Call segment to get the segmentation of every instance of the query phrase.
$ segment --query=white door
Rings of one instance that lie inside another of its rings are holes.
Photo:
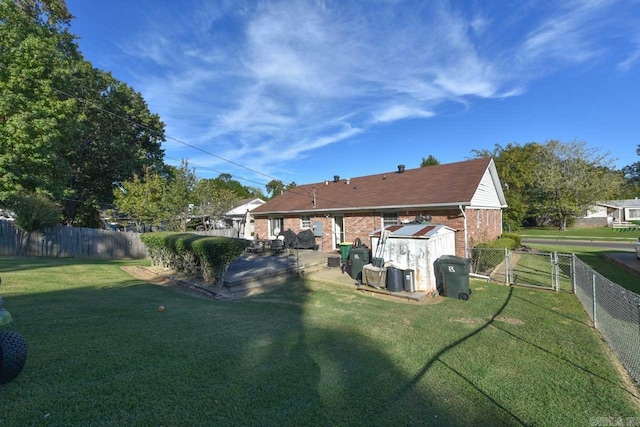
[[[333,241],[333,249],[335,250],[339,248],[340,243],[344,242],[345,233],[344,224],[344,216],[334,216],[333,219],[334,236]]]

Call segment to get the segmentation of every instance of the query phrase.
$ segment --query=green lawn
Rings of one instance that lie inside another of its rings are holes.
[[[637,240],[640,235],[640,230],[626,229],[615,229],[608,227],[582,228],[571,228],[561,231],[556,228],[537,227],[535,228],[524,228],[516,232],[524,237],[539,238],[566,239],[574,239],[579,238],[593,240],[611,240],[632,241]]]
[[[201,300],[137,281],[119,269],[123,262],[0,258],[3,297],[15,320],[11,327],[21,331],[29,343],[29,357],[24,372],[13,382],[0,389],[0,425],[386,425],[589,425],[593,417],[640,417],[639,389],[629,386],[614,367],[600,336],[591,328],[579,303],[571,294],[472,282],[473,293],[468,303],[450,298],[435,304],[409,304],[372,297],[350,287],[312,282],[298,282],[270,293],[232,302]],[[161,314],[155,309],[161,304],[168,308]]]
[[[615,251],[583,246],[559,245],[554,244],[550,245],[535,244],[528,245],[533,249],[545,252],[574,253],[583,261],[595,270],[610,280],[636,293],[640,293],[640,278],[636,275],[629,272],[603,258],[603,253],[610,253]]]

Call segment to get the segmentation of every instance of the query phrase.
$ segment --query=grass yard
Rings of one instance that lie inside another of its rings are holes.
[[[550,245],[538,244],[529,244],[531,248],[545,252],[574,253],[583,261],[595,270],[610,280],[636,293],[640,293],[640,280],[637,275],[629,272],[603,258],[604,253],[616,252],[611,250],[604,250],[600,248],[582,246],[560,245],[554,244]]]
[[[588,425],[596,417],[639,417],[638,389],[630,385],[609,359],[607,347],[592,328],[574,295],[476,282],[469,302],[447,299],[435,304],[409,304],[373,297],[346,286],[302,281],[269,293],[237,301],[213,301],[198,299],[135,280],[119,269],[125,262],[0,258],[1,292],[15,320],[11,327],[23,332],[30,346],[26,368],[14,382],[0,388],[0,425],[194,425],[502,425]],[[168,308],[161,314],[156,309],[160,304]]]
[[[537,227],[535,228],[524,228],[516,232],[524,237],[537,238],[569,239],[582,238],[580,239],[633,241],[637,240],[640,235],[640,230],[634,229],[615,229],[610,227],[576,228],[569,228],[563,231],[557,228]]]

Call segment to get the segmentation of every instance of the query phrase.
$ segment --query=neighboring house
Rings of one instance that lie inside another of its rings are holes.
[[[296,186],[252,211],[255,221],[255,232],[262,238],[273,238],[281,231],[289,229],[298,232],[307,229],[313,229],[319,249],[326,251],[338,250],[340,242],[353,242],[357,238],[370,246],[369,233],[388,225],[412,222],[418,217],[429,218],[431,224],[448,226],[456,230],[456,255],[468,256],[470,249],[477,244],[489,241],[502,234],[502,211],[507,205],[493,160],[489,158],[405,170],[401,164],[397,171],[361,177],[342,179],[336,175],[332,181]]]
[[[255,198],[253,199],[245,199],[240,201],[238,206],[235,207],[225,214],[226,218],[232,222],[232,228],[240,230],[240,237],[251,238],[254,232],[254,220],[250,212],[266,202],[259,198]]]
[[[609,226],[613,222],[613,218],[609,216],[607,207],[598,205],[597,204],[590,207],[582,216],[575,218],[575,227],[600,227]]]
[[[614,227],[622,227],[635,226],[631,221],[640,221],[640,199],[636,199],[616,200],[597,202],[594,207],[595,215],[593,212],[584,217],[587,218],[597,216],[595,217],[605,218],[602,223],[597,225],[608,225]],[[583,222],[583,217],[576,222],[581,223]]]

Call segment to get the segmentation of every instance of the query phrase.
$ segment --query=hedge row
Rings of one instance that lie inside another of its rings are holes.
[[[517,234],[513,233],[504,233],[501,237],[494,240],[488,243],[484,243],[476,245],[477,248],[507,248],[511,250],[515,250],[521,247],[521,236]]]
[[[206,281],[221,280],[227,267],[236,257],[240,256],[250,244],[249,240],[214,236],[202,236],[186,233],[154,232],[141,235],[141,239],[148,249],[153,265],[171,268],[195,277],[201,277]]]
[[[475,272],[485,273],[489,273],[501,263],[504,261],[504,256],[502,256],[495,251],[473,251],[472,256],[472,261]],[[514,233],[505,233],[500,237],[490,242],[476,245],[476,248],[503,249],[515,250],[521,248],[521,235]]]

